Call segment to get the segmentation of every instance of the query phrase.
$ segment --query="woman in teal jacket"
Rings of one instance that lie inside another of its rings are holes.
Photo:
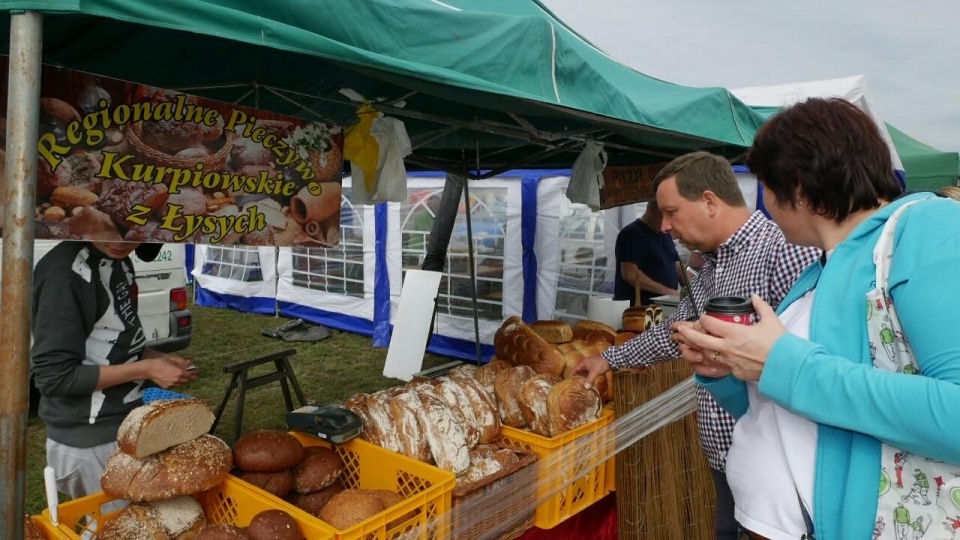
[[[749,538],[797,538],[813,526],[818,540],[898,539],[960,539],[960,369],[960,203],[930,194],[900,195],[886,146],[872,120],[846,101],[812,99],[777,114],[759,130],[746,162],[763,185],[766,206],[791,243],[820,247],[825,256],[802,274],[776,313],[758,297],[752,300],[760,321],[749,327],[707,318],[679,329],[684,357],[694,365],[699,380],[738,421],[727,469],[737,506],[737,515]],[[893,232],[885,301],[866,296],[877,287],[874,252],[888,219]],[[905,357],[908,361],[884,366],[888,358]],[[868,318],[877,329],[868,330]]]

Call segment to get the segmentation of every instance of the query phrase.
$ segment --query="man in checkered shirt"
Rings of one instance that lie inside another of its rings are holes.
[[[690,295],[680,302],[675,313],[662,323],[622,345],[608,348],[600,355],[587,358],[577,366],[577,372],[586,375],[588,380],[611,369],[646,366],[680,358],[680,353],[674,339],[676,326],[701,314],[708,299],[717,296],[739,296],[748,298],[755,292],[776,309],[801,271],[819,258],[821,252],[814,248],[800,247],[787,243],[777,225],[758,212],[751,213],[747,207],[731,167],[723,158],[704,152],[695,152],[676,159],[665,167],[654,180],[658,205],[663,213],[662,230],[670,233],[688,248],[702,253],[705,263],[700,272],[690,283]],[[708,392],[699,386],[697,390],[700,443],[709,463],[717,495],[716,539],[736,539],[739,527],[735,520],[733,499],[724,473],[726,455],[731,443],[735,420],[719,406]]]

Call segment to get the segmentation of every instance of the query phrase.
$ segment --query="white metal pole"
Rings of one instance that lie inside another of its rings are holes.
[[[7,114],[6,153],[4,197],[4,235],[2,266],[2,291],[0,299],[3,316],[0,325],[0,370],[4,379],[4,388],[0,395],[0,454],[3,458],[0,473],[0,538],[23,538],[25,499],[27,420],[29,405],[29,362],[32,278],[36,199],[37,153],[42,46],[42,16],[39,12],[27,11],[11,15]]]

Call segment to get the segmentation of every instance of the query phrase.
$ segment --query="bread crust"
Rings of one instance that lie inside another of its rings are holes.
[[[560,382],[562,378],[549,374],[539,374],[521,383],[518,402],[523,415],[528,425],[533,432],[539,435],[549,437],[550,433],[547,405],[547,396],[554,385]]]
[[[599,418],[602,405],[600,397],[596,389],[592,388],[587,388],[585,379],[578,375],[555,384],[547,396],[547,404],[550,428],[550,436],[554,437],[581,426]]]
[[[532,367],[522,365],[506,369],[499,373],[495,382],[495,391],[497,400],[501,413],[501,422],[505,425],[516,428],[526,428],[527,422],[520,408],[518,399],[521,385],[536,374]]]
[[[494,396],[486,391],[477,379],[458,378],[452,380],[462,388],[477,418],[479,430],[478,444],[484,444],[492,442],[501,436],[501,426],[500,417]]]
[[[426,436],[418,418],[416,411],[421,405],[416,388],[412,388],[389,399],[389,410],[397,430],[401,453],[413,459],[425,462],[430,462],[432,458]]]
[[[209,434],[197,438],[141,460],[132,457],[118,450],[109,458],[101,479],[101,486],[105,493],[115,498],[131,500],[135,502],[156,501],[200,492],[218,486],[228,475],[233,463],[231,449],[221,440]]]

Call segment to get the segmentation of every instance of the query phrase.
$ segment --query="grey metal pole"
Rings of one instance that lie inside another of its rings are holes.
[[[472,176],[466,173],[464,183],[465,216],[466,218],[468,250],[468,260],[470,269],[473,316],[477,366],[482,363],[482,348],[479,327],[479,320],[477,290],[477,281],[475,257],[475,246],[473,241],[473,237],[471,213],[471,203],[469,189],[469,184]],[[476,149],[476,170],[472,178],[478,178],[480,175],[480,166],[479,143],[477,138]]]
[[[0,328],[0,371],[5,379],[4,390],[0,394],[0,454],[3,458],[0,473],[0,538],[22,538],[25,508],[26,446],[29,399],[29,364],[31,301],[35,216],[42,40],[42,16],[39,12],[27,11],[11,15],[8,89],[4,207],[4,239],[2,265],[2,291],[0,299],[3,316]]]

